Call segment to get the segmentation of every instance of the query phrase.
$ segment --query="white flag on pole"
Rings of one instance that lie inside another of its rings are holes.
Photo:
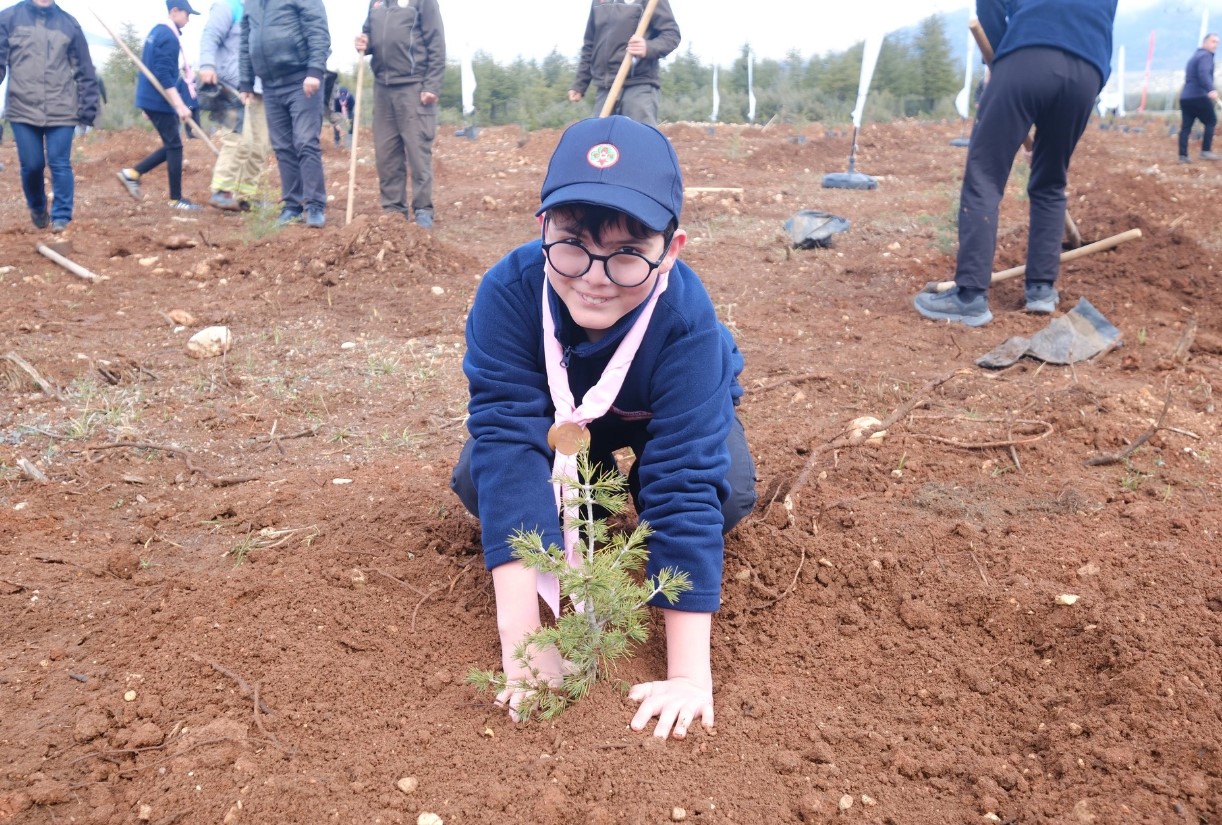
[[[862,116],[870,84],[884,38],[885,33],[880,28],[867,37],[864,46],[859,88],[856,104],[852,114],[852,122],[855,127],[860,128]]]
[[[713,106],[710,118],[711,122],[717,122],[720,100],[718,81],[718,66],[714,63],[712,78],[712,94]]]
[[[460,73],[463,115],[468,116],[474,112],[474,95],[477,84],[474,73],[470,47],[465,50],[461,60]]]
[[[754,123],[756,110],[756,100],[753,89],[753,75],[754,53],[749,50],[748,53],[747,72],[748,92],[748,119],[750,123]]]
[[[962,119],[969,118],[971,89],[973,70],[974,48],[974,37],[969,29],[967,40],[965,59],[965,66],[964,85],[955,99],[955,107]]]

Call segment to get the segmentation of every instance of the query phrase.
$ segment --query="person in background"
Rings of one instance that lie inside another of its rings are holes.
[[[72,142],[77,125],[92,125],[98,111],[98,88],[96,74],[82,29],[77,20],[50,0],[25,0],[0,11],[0,82],[7,81],[4,108],[17,147],[22,189],[33,225],[40,230],[50,225],[54,232],[63,232],[73,218],[75,182],[71,160]],[[48,206],[44,173],[49,165],[53,198]]]
[[[136,105],[143,110],[161,138],[162,146],[131,167],[119,170],[116,177],[135,200],[142,200],[141,183],[143,175],[164,163],[167,169],[170,208],[177,210],[192,211],[202,208],[182,195],[183,145],[183,130],[187,121],[193,119],[197,106],[194,74],[186,59],[181,43],[181,33],[192,15],[200,14],[190,6],[189,0],[165,0],[169,18],[152,29],[144,43],[142,62],[166,92],[164,96],[142,72],[137,76]]]
[[[1053,313],[1060,298],[1055,286],[1059,271],[1066,202],[1065,188],[1070,159],[1110,72],[1113,28],[1118,0],[976,0],[977,17],[995,51],[988,82],[982,95],[968,150],[960,200],[955,287],[941,293],[921,292],[913,298],[915,310],[924,317],[981,327],[993,318],[988,301],[997,238],[999,207],[1014,160],[1033,124],[1036,128],[1027,191],[1029,198],[1029,223],[1025,289],[1025,311],[1040,314]]]
[[[480,518],[485,564],[492,574],[503,667],[510,686],[496,699],[516,720],[532,673],[512,655],[522,638],[540,627],[539,595],[558,611],[557,590],[511,554],[507,540],[517,531],[540,531],[544,545],[564,546],[552,481],[559,457],[552,434],[576,427],[588,441],[590,461],[615,472],[614,452],[629,446],[635,458],[626,480],[641,521],[650,525],[648,576],[666,567],[689,574],[693,586],[672,604],[659,595],[650,601],[664,614],[667,676],[633,685],[628,698],[639,704],[630,727],[640,732],[656,717],[654,736],[684,738],[695,724],[714,727],[714,699],[710,652],[712,618],[720,603],[725,534],[752,511],[756,500],[754,466],[737,412],[743,359],[697,273],[678,259],[688,237],[680,225],[684,189],[679,161],[669,141],[657,129],[620,116],[582,120],[565,130],[551,159],[541,193],[541,237],[508,253],[483,276],[467,319],[464,370],[470,386],[468,437],[453,473],[450,485],[468,510]],[[555,682],[566,667],[555,647],[536,651],[537,680]]]
[[[657,125],[660,93],[659,61],[679,47],[681,35],[668,1],[659,0],[643,37],[635,33],[645,8],[644,0],[593,0],[586,28],[576,78],[568,94],[570,102],[581,102],[592,82],[597,91],[593,115],[599,116],[626,54],[632,55],[632,64],[613,112],[649,125]]]
[[[207,90],[215,92],[219,98],[230,102],[213,111],[221,139],[220,151],[213,169],[209,204],[225,211],[237,211],[247,207],[257,193],[270,147],[261,86],[257,77],[248,103],[242,106],[238,91],[240,80],[239,58],[244,0],[218,0],[211,8],[201,37],[199,78],[201,95]]]
[[[432,149],[437,127],[437,105],[445,71],[445,34],[437,0],[371,0],[362,32],[355,40],[357,52],[370,55],[374,84],[373,134],[382,210],[401,213],[424,229],[432,228],[434,217]],[[409,212],[407,185],[407,168],[411,169],[412,189]]]
[[[349,145],[351,141],[350,137],[354,128],[353,119],[355,100],[350,94],[347,86],[340,86],[333,102],[332,109],[332,125],[335,145]]]
[[[1217,122],[1215,107],[1219,98],[1214,82],[1215,56],[1220,37],[1215,33],[1208,33],[1200,46],[1188,61],[1185,72],[1185,81],[1180,100],[1182,121],[1179,136],[1179,163],[1191,163],[1188,153],[1188,140],[1195,122],[1200,121],[1204,129],[1200,157],[1205,160],[1216,161],[1222,157],[1212,151],[1212,142]]]
[[[325,99],[322,82],[331,48],[327,16],[322,0],[261,0],[247,4],[242,21],[239,87],[244,104],[254,99],[256,77],[261,81],[271,144],[275,152],[281,181],[283,207],[277,222],[282,226],[303,220],[311,228],[325,227],[326,188],[320,139]]]

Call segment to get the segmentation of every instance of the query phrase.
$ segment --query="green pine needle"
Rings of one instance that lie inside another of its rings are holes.
[[[648,558],[647,539],[651,531],[643,521],[631,533],[610,533],[606,518],[595,518],[600,511],[615,516],[628,508],[626,480],[619,472],[599,472],[598,466],[590,464],[586,449],[577,456],[578,479],[560,479],[566,491],[566,503],[578,512],[569,526],[579,531],[576,552],[582,563],[572,568],[565,561],[563,549],[553,544],[544,548],[540,532],[517,531],[508,539],[514,555],[529,568],[557,576],[562,598],[568,605],[554,626],[541,628],[520,641],[513,653],[514,660],[532,675],[512,685],[526,694],[517,712],[520,719],[552,719],[572,703],[584,698],[599,679],[609,679],[617,661],[632,655],[633,648],[647,640],[648,602],[659,595],[673,605],[681,593],[692,588],[689,574],[664,568],[656,577],[638,581]],[[546,683],[532,665],[529,651],[555,647],[570,668],[558,688]],[[498,694],[510,686],[504,673],[471,669],[466,680],[481,691]],[[583,604],[583,612],[572,610],[572,604]]]

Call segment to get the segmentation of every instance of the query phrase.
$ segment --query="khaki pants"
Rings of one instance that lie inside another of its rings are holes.
[[[433,214],[433,191],[432,147],[437,129],[437,103],[426,105],[420,102],[421,82],[392,86],[375,83],[373,132],[382,210],[409,214],[407,173],[410,166],[412,187],[410,213],[426,212]]]
[[[267,122],[262,95],[254,95],[246,108],[241,133],[223,128],[217,131],[221,138],[221,149],[214,168],[210,189],[214,192],[226,191],[241,199],[250,199],[256,195],[263,176],[270,144]]]

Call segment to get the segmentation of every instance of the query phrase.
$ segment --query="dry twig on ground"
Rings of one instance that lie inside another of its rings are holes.
[[[84,448],[75,452],[87,453],[98,450],[125,448],[157,450],[172,453],[183,459],[189,471],[201,475],[210,484],[215,487],[225,487],[257,480],[260,476],[247,476],[217,477],[194,465],[191,459],[191,453],[185,450],[170,446],[136,442],[115,442],[109,444],[105,444]]]
[[[1134,452],[1144,444],[1160,430],[1164,428],[1164,422],[1169,411],[1172,397],[1170,389],[1168,388],[1163,408],[1158,419],[1154,425],[1140,435],[1126,448],[1116,453],[1098,455],[1087,459],[1082,463],[1086,466],[1100,466],[1124,462]]]
[[[826,452],[844,447],[858,446],[866,442],[874,433],[891,427],[910,413],[914,409],[927,402],[927,396],[940,386],[957,375],[968,374],[969,370],[958,369],[927,382],[913,397],[899,406],[880,424],[864,429],[854,435],[843,435],[813,448],[805,464],[794,483],[784,497],[791,508],[793,499],[805,484],[819,457]]]

